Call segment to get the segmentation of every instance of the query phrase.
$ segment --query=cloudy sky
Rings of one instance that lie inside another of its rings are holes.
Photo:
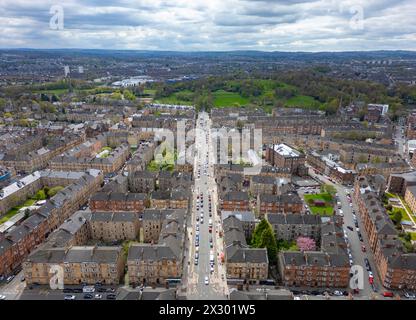
[[[0,0],[0,48],[85,48],[108,49],[170,50],[193,51],[241,50],[287,51],[325,51],[402,49],[416,50],[416,9],[415,0],[211,0],[61,0]]]

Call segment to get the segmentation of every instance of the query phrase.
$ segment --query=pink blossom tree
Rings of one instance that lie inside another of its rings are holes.
[[[314,239],[307,237],[298,237],[297,240],[297,245],[300,251],[315,251],[316,249],[316,243]]]

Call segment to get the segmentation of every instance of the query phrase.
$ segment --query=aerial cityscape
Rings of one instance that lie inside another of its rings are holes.
[[[352,1],[309,0],[291,1],[244,0],[204,1],[138,1],[129,5],[122,1],[17,1],[3,0],[0,7],[0,300],[168,300],[173,301],[230,300],[416,300],[416,31],[414,2],[405,0],[392,3],[382,0]],[[224,314],[254,314],[256,309],[232,308],[212,311]],[[181,315],[203,312],[190,309]],[[169,314],[168,306],[159,314]]]

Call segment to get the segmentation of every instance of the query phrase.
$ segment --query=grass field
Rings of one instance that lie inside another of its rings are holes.
[[[192,95],[192,92],[188,90],[184,90],[179,92],[171,94],[170,96],[157,99],[158,100],[155,100],[156,103],[167,104],[187,105],[193,105],[193,100],[184,100],[180,98],[182,94],[183,95]]]
[[[333,199],[331,195],[327,193],[323,193],[319,194],[316,194],[304,195],[304,198],[310,209],[312,213],[312,214],[326,216],[332,216],[334,213],[334,209],[332,203],[333,203]],[[318,200],[325,201],[325,206],[314,206],[309,204],[310,199],[311,200]]]
[[[11,218],[16,215],[21,208],[26,207],[33,205],[33,204],[37,201],[33,199],[29,199],[25,201],[24,204],[17,206],[9,210],[0,220],[0,224],[5,222],[9,220]]]
[[[156,90],[154,89],[144,89],[143,93],[146,95],[154,96],[156,92]]]
[[[233,106],[237,104],[241,106],[247,105],[249,103],[249,99],[243,97],[237,93],[231,92],[227,92],[223,90],[220,90],[213,92],[214,104],[215,107],[222,107]]]
[[[289,107],[293,107],[310,108],[315,108],[321,104],[313,98],[309,96],[298,95],[287,100],[284,104]]]
[[[37,90],[32,92],[36,93],[53,94],[58,95],[66,93],[68,93],[68,89],[55,89],[53,90]]]
[[[411,220],[405,209],[397,207],[393,207],[393,211],[392,213],[389,213],[390,218],[392,218],[394,215],[394,211],[400,211],[402,214],[402,221],[407,220],[407,221],[411,221]]]

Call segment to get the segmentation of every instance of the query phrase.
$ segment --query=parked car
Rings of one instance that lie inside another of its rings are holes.
[[[349,226],[346,227],[351,231],[355,230],[354,229],[353,227]]]
[[[76,298],[76,296],[74,295],[65,295],[64,300],[75,300]]]
[[[405,297],[408,299],[416,299],[416,295],[413,293],[405,292],[404,294],[404,298]]]
[[[116,295],[114,294],[108,294],[106,298],[108,300],[115,300],[116,299]]]
[[[383,292],[383,296],[386,297],[392,297],[390,298],[394,297],[394,294],[392,292],[386,291],[387,292]]]
[[[2,295],[0,295],[0,300],[6,300],[6,296]]]

